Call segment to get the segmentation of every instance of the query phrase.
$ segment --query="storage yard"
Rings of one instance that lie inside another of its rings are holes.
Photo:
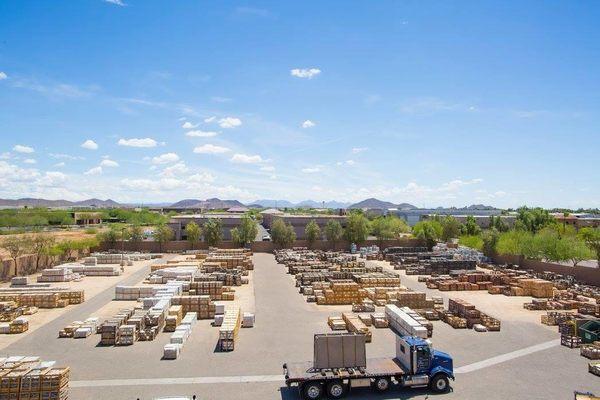
[[[410,330],[414,335],[431,340],[434,348],[452,355],[456,380],[451,383],[452,390],[438,398],[495,398],[571,399],[575,390],[600,394],[600,378],[592,374],[598,367],[587,365],[599,356],[597,325],[586,322],[597,309],[590,300],[591,288],[569,288],[550,277],[523,276],[522,272],[474,269],[472,263],[426,258],[420,263],[417,253],[427,253],[419,247],[384,259],[370,252],[367,259],[336,253],[286,250],[277,254],[278,264],[273,254],[224,251],[196,254],[166,254],[159,258],[139,257],[137,261],[96,257],[58,272],[48,271],[41,275],[60,278],[42,278],[37,288],[36,278],[29,277],[29,291],[55,291],[40,304],[14,298],[24,281],[0,290],[7,307],[5,314],[27,319],[28,331],[0,336],[2,356],[35,356],[42,360],[56,360],[56,364],[42,364],[46,368],[69,367],[68,373],[60,382],[70,381],[69,398],[152,399],[159,396],[196,395],[203,399],[299,399],[298,390],[284,386],[282,363],[313,359],[313,334],[351,331],[366,334],[366,357],[387,357],[396,353],[395,329]],[[424,398],[432,393],[424,389],[406,389],[378,395],[362,387],[351,391],[347,398]],[[563,340],[577,346],[575,335],[581,328],[586,337],[578,348],[561,347],[561,332],[550,323],[562,322],[566,313],[579,313],[574,323],[561,325]],[[413,275],[418,268],[420,273],[441,269],[437,277]],[[42,309],[43,303],[59,307]],[[38,313],[26,315],[35,306]],[[88,274],[83,266],[92,267]]]

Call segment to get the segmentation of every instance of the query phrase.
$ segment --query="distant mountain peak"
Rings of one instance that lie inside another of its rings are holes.
[[[369,198],[351,205],[347,208],[358,209],[388,209],[392,208],[407,209],[416,209],[417,207],[408,203],[395,204],[391,202],[385,201],[380,200],[375,198]]]

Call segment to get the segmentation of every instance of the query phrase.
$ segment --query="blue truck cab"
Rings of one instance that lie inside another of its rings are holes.
[[[449,379],[454,380],[453,365],[453,360],[451,356],[444,352],[434,349],[429,341],[418,337],[408,336],[396,336],[396,358],[401,365],[405,373],[402,383],[403,386],[420,386],[429,385],[431,389],[437,392],[446,392],[449,388]]]

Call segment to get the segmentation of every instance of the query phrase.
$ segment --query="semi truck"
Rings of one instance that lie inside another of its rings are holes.
[[[378,392],[385,392],[394,387],[425,387],[437,393],[444,393],[450,390],[450,380],[454,380],[453,359],[449,354],[435,349],[426,337],[418,337],[422,332],[405,313],[396,308],[385,309],[392,329],[396,334],[396,356],[384,358],[366,358],[365,335],[356,333],[340,333],[318,334],[314,336],[313,362],[284,363],[283,368],[285,382],[288,387],[297,386],[301,397],[308,400],[317,400],[325,396],[331,399],[342,399],[352,388],[369,387]]]
[[[433,349],[430,342],[421,338],[408,336],[397,337],[396,345],[398,357],[364,359],[365,347],[364,335],[352,333],[315,334],[315,351],[327,353],[331,363],[325,364],[316,362],[321,356],[315,353],[313,362],[285,363],[283,367],[285,382],[288,387],[297,386],[301,397],[308,400],[317,400],[325,396],[331,399],[341,399],[354,387],[369,387],[378,392],[385,392],[393,386],[402,387],[428,387],[436,393],[446,393],[450,388],[449,379],[454,380],[452,357],[446,353]],[[331,342],[325,345],[319,345],[324,341]],[[353,346],[343,342],[355,342]]]

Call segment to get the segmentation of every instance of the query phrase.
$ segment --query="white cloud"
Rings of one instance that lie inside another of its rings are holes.
[[[268,166],[263,166],[259,169],[262,171],[271,172],[275,171],[275,167],[274,166],[266,165]]]
[[[302,78],[311,79],[315,76],[319,75],[321,72],[321,70],[317,68],[312,68],[308,69],[292,69],[290,72],[291,75],[295,77]]]
[[[232,128],[234,128],[242,125],[242,121],[238,118],[232,117],[226,117],[225,118],[221,118],[218,122],[220,127],[227,129]]]
[[[31,147],[27,146],[18,144],[13,147],[13,151],[26,154],[34,153],[36,151]]]
[[[49,153],[49,156],[56,159],[60,159],[77,160],[83,160],[86,158],[79,156],[74,156],[66,154],[58,153]]]
[[[187,173],[189,169],[188,168],[185,164],[184,162],[180,162],[171,166],[164,168],[162,172],[160,174],[161,177],[179,177],[182,175]]]
[[[206,145],[199,146],[194,148],[193,152],[199,154],[217,154],[229,152],[230,150],[229,148],[215,145],[211,144],[204,144]]]
[[[260,155],[250,155],[238,153],[237,153],[232,156],[231,161],[237,163],[243,163],[247,164],[260,163],[264,161]]]
[[[347,160],[344,162],[348,165],[350,165],[350,166],[355,164],[355,161],[353,160]]]
[[[180,157],[175,153],[170,152],[172,153],[166,153],[159,156],[156,156],[152,158],[152,163],[155,164],[166,164],[175,162],[179,161]]]
[[[306,173],[317,173],[321,171],[322,170],[318,167],[307,167],[302,169],[301,172]]]
[[[187,181],[191,183],[211,183],[215,181],[215,177],[209,173],[205,172],[201,172],[201,173],[194,174],[188,177]]]
[[[369,149],[365,147],[356,147],[351,149],[353,154],[358,154],[367,150]]]
[[[310,120],[306,120],[301,124],[302,128],[310,128],[315,126],[316,124]]]
[[[90,150],[97,150],[98,148],[98,144],[92,140],[90,139],[89,139],[84,142],[81,145],[82,148]]]
[[[61,168],[66,166],[65,162],[60,162],[53,165],[55,167]]]
[[[118,144],[118,145],[132,147],[148,148],[152,147],[156,147],[158,143],[153,139],[149,138],[132,138],[130,139],[119,139]]]
[[[427,115],[439,112],[474,112],[478,111],[477,107],[469,104],[453,103],[434,97],[423,97],[419,98],[411,99],[402,104],[400,108],[401,112],[406,114]]]
[[[7,74],[4,72],[0,71],[0,80],[4,80],[8,78]]]
[[[119,165],[117,162],[109,159],[105,159],[100,163],[100,167],[106,167],[111,168],[118,167]]]
[[[37,185],[47,187],[54,187],[59,186],[65,183],[67,179],[67,175],[61,172],[55,171],[49,171],[44,174],[44,176],[37,180],[36,183]]]
[[[34,159],[30,158],[26,159],[23,162],[27,164],[35,164],[38,162]]]
[[[11,158],[12,156],[10,152],[4,152],[0,154],[0,160],[7,160]]]
[[[210,116],[212,117],[205,118],[204,121],[206,123],[211,123],[216,120],[216,116]]]
[[[83,174],[85,175],[101,175],[103,171],[102,167],[98,166],[90,169]]]
[[[192,129],[197,127],[199,125],[197,124],[192,124],[191,122],[187,121],[182,125],[183,130],[184,129]]]
[[[119,6],[124,7],[122,6],[126,6],[126,4],[121,0],[104,0],[105,2]]]
[[[212,131],[192,130],[187,132],[186,131],[186,136],[191,137],[214,137],[218,135],[218,132]]]
[[[438,189],[441,191],[456,191],[460,189],[462,187],[469,185],[481,183],[484,180],[480,178],[474,178],[476,179],[466,180],[466,181],[458,179],[445,183]]]

